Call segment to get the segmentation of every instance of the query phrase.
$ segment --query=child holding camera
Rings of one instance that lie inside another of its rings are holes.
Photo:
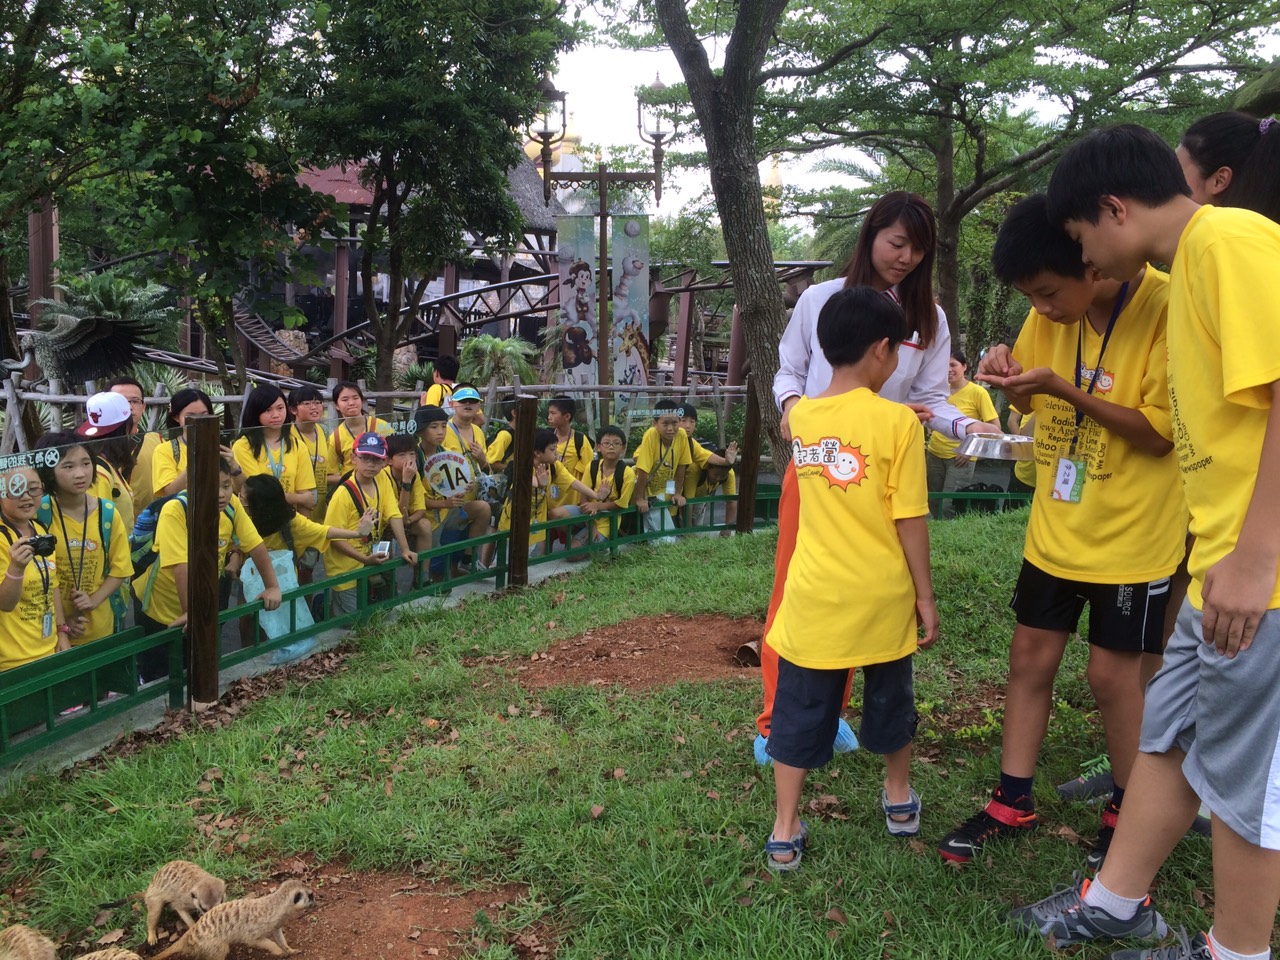
[[[0,565],[6,570],[0,584],[0,659],[0,671],[8,670],[70,647],[69,629],[64,621],[54,553],[55,541],[35,518],[43,492],[43,486],[33,466],[19,466],[0,474]]]

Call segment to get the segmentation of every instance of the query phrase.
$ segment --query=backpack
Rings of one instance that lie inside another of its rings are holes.
[[[137,516],[129,538],[131,558],[133,562],[134,576],[139,576],[152,566],[157,555],[153,548],[158,521],[164,505],[173,500],[177,500],[186,510],[187,502],[187,491],[181,492],[154,500]],[[234,521],[235,510],[229,505],[223,511],[224,515]]]
[[[105,556],[103,565],[104,575],[110,564],[110,547],[112,532],[115,526],[117,511],[114,502],[98,497],[98,515],[100,539]],[[126,600],[121,591],[117,590],[108,598],[115,622],[115,630],[121,630],[126,612]],[[51,528],[52,518],[52,503],[51,496],[46,494],[42,499],[35,518],[47,529]]]
[[[617,527],[619,535],[627,536],[638,532],[635,511],[630,511],[621,516]],[[622,492],[624,484],[626,466],[620,459],[615,467],[613,479],[613,489],[618,495]],[[598,488],[599,471],[601,460],[595,459],[589,465],[590,486],[593,490]]]

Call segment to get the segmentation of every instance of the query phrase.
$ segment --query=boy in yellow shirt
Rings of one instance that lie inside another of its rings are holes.
[[[799,494],[798,534],[782,601],[766,639],[779,656],[777,687],[766,750],[773,761],[777,815],[765,849],[767,866],[776,872],[798,869],[808,832],[797,811],[807,771],[829,763],[851,669],[860,667],[864,682],[864,708],[859,739],[866,748],[885,757],[886,775],[880,799],[889,834],[909,837],[919,832],[921,803],[910,783],[911,746],[916,724],[912,672],[913,653],[936,642],[939,623],[929,571],[928,506],[922,456],[923,429],[912,410],[875,395],[897,368],[898,348],[906,333],[906,320],[897,304],[867,286],[842,289],[823,306],[816,325],[819,344],[833,371],[830,387],[814,398],[802,397],[789,412]]]
[[[931,432],[926,449],[926,468],[929,493],[956,491],[973,482],[977,461],[957,454],[959,442],[936,430]],[[985,423],[994,433],[1001,430],[997,412],[989,394],[983,387],[966,378],[968,362],[963,353],[953,350],[948,369],[948,384],[951,391],[949,403],[966,416]],[[930,513],[935,518],[952,519],[956,512],[954,499],[931,500]]]
[[[535,432],[534,463],[534,474],[532,492],[531,526],[574,515],[565,508],[551,507],[551,489],[557,486],[574,490],[584,501],[599,502],[600,495],[571,474],[564,464],[560,455],[558,438],[552,429],[540,428]],[[511,501],[509,497],[499,518],[498,530],[511,530]],[[540,556],[546,546],[546,538],[535,535],[530,544],[530,556]]]
[[[738,444],[731,440],[727,445],[723,456],[707,448],[696,439],[697,421],[697,408],[691,401],[686,400],[679,406],[679,425],[689,439],[691,458],[692,462],[686,471],[683,490],[686,500],[713,495],[719,489],[727,496],[737,496],[736,478],[732,470],[738,455]],[[705,524],[708,513],[709,504],[701,504],[692,508],[691,524],[696,527]],[[725,523],[732,523],[736,520],[737,503],[728,503],[725,509]],[[723,468],[714,470],[714,482],[711,482],[711,468]]]
[[[591,516],[598,516],[603,512],[626,510],[631,504],[635,486],[635,468],[622,464],[621,459],[626,453],[626,436],[618,426],[608,425],[601,429],[597,439],[596,452],[600,456],[589,465],[586,479],[588,487],[595,491],[596,500],[585,500],[580,507],[582,513]],[[594,540],[600,542],[608,539],[610,525],[608,519],[597,519],[594,524]]]
[[[452,416],[452,406],[451,399],[460,367],[459,358],[449,355],[439,356],[433,363],[432,374],[432,385],[426,389],[420,398],[420,406],[438,406],[448,414]]]
[[[692,463],[692,454],[688,435],[679,426],[680,405],[668,398],[657,402],[654,409],[654,425],[646,431],[634,456],[637,494],[634,503],[641,516],[644,531],[656,532],[672,529],[675,509],[685,506],[686,500],[683,492],[686,474]],[[650,498],[657,498],[670,508],[650,510]]]
[[[1036,763],[1052,710],[1053,683],[1070,637],[1088,600],[1089,683],[1102,717],[1115,785],[1088,861],[1095,870],[1106,855],[1136,754],[1141,721],[1143,654],[1160,655],[1170,577],[1185,554],[1186,517],[1172,444],[1165,360],[1166,275],[1144,264],[1121,281],[1103,279],[1082,262],[1078,246],[1047,214],[1046,197],[1034,195],[1013,206],[1000,230],[992,256],[996,275],[1026,295],[1033,305],[1011,354],[998,350],[985,357],[979,379],[1001,388],[1019,412],[1035,415],[1035,453],[1038,476],[1027,529],[1023,564],[1012,602],[1017,624],[1012,641],[1003,726],[1000,782],[987,806],[943,838],[938,853],[951,862],[968,862],[986,842],[1030,833],[1037,824],[1032,789]]]
[[[433,546],[479,537],[488,532],[492,513],[491,504],[477,498],[478,482],[474,450],[463,451],[448,414],[441,407],[425,406],[414,411],[416,434],[421,451],[424,492],[423,504],[433,531]],[[437,556],[431,563],[431,573],[438,578],[444,573],[445,559]],[[469,566],[473,555],[466,550],[452,556]],[[446,446],[451,437],[456,441],[451,449]],[[467,405],[460,401],[455,411]],[[473,430],[472,442],[477,443]]]
[[[1280,257],[1280,225],[1250,210],[1196,206],[1175,152],[1155,133],[1128,124],[1098,131],[1077,142],[1061,159],[1049,185],[1049,215],[1082,245],[1085,260],[1107,278],[1129,277],[1147,261],[1170,263],[1168,314],[1168,375],[1174,441],[1195,542],[1188,565],[1192,581],[1164,655],[1164,665],[1147,686],[1138,759],[1108,858],[1092,882],[1074,883],[1052,896],[1014,911],[1012,922],[1070,945],[1098,937],[1162,936],[1166,928],[1148,894],[1156,873],[1194,819],[1202,798],[1212,812],[1213,873],[1218,886],[1212,928],[1167,949],[1116,951],[1111,958],[1182,960],[1267,960],[1280,896],[1280,811],[1275,796],[1280,748],[1280,482],[1280,289],[1273,280]],[[1279,165],[1272,163],[1255,187],[1280,199]]]
[[[412,434],[395,434],[387,438],[387,445],[389,460],[386,468],[399,493],[399,504],[407,536],[417,552],[431,548],[433,533],[431,521],[428,517],[426,489],[419,471],[417,459],[418,440]]]

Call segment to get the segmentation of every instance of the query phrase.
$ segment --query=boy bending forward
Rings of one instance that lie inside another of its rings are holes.
[[[814,398],[802,398],[790,413],[799,497],[798,537],[782,603],[766,640],[779,653],[778,682],[767,749],[774,762],[778,816],[765,848],[768,868],[784,872],[798,868],[808,832],[797,812],[806,772],[829,763],[851,668],[863,668],[864,706],[860,737],[865,748],[885,756],[887,772],[881,799],[889,834],[910,837],[920,830],[920,798],[909,785],[909,765],[916,722],[911,655],[937,640],[938,620],[929,571],[928,512],[921,425],[912,410],[875,395],[897,367],[897,350],[907,327],[898,305],[866,286],[840,291],[821,309],[817,330],[819,343],[834,372],[829,388]],[[924,626],[924,638],[917,641],[917,624]]]

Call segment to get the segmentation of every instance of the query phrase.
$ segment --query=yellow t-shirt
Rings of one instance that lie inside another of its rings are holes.
[[[231,450],[246,477],[264,474],[272,474],[278,478],[285,493],[303,492],[316,489],[316,483],[312,459],[307,448],[294,436],[288,450],[283,442],[273,452],[265,441],[258,456],[254,456],[248,437],[242,436],[235,441]]]
[[[153,487],[153,464],[155,452],[162,443],[162,438],[159,433],[153,431],[145,434],[129,481],[132,491],[135,514],[144,510],[155,498]]]
[[[574,478],[581,481],[594,457],[594,449],[589,439],[578,431],[572,430],[569,439],[557,444],[557,458]],[[580,501],[580,495],[567,485],[557,480],[553,480],[550,494],[549,509],[567,505],[577,505]]]
[[[358,528],[360,520],[366,510],[372,508],[377,511],[374,526],[369,537],[342,541],[366,556],[371,554],[373,546],[382,540],[389,539],[389,520],[402,517],[398,501],[398,488],[384,469],[377,474],[372,487],[366,482],[363,492],[352,478],[332,490],[324,522],[326,526],[354,530]],[[327,574],[331,577],[350,573],[362,567],[362,563],[334,549],[332,540],[326,552],[325,567]],[[340,591],[351,589],[356,585],[353,581],[333,589]]]
[[[384,437],[393,434],[394,430],[387,422],[375,417],[365,417],[365,428],[352,433],[343,420],[339,423],[329,438],[328,447],[327,472],[331,475],[341,476],[350,470],[352,466],[351,451],[356,438],[363,432],[376,432]]]
[[[997,420],[998,415],[993,402],[987,390],[973,381],[967,381],[964,386],[950,396],[949,401],[960,413],[972,419],[987,422]],[[928,452],[941,459],[954,459],[960,441],[948,438],[941,432],[936,430],[931,432],[927,447]]]
[[[300,557],[310,547],[322,552],[327,548],[330,526],[315,522],[297,513],[290,522],[290,531],[293,543],[293,550],[295,557]],[[282,534],[278,532],[265,537],[264,541],[269,551],[289,550]]]
[[[450,400],[454,391],[453,385],[434,383],[420,396],[420,406],[435,405],[452,414],[452,406]]]
[[[187,447],[184,439],[177,436],[171,439],[163,440],[155,447],[152,459],[152,483],[153,499],[169,495],[162,491],[186,470]]]
[[[323,518],[327,504],[328,481],[327,476],[327,464],[329,452],[329,439],[320,425],[316,424],[314,437],[310,438],[303,435],[295,424],[293,428],[293,436],[296,444],[300,444],[306,453],[312,464],[317,500],[316,506],[311,511],[311,516]]]
[[[52,607],[52,590],[57,586],[59,575],[55,558],[34,557],[26,566],[21,594],[14,610],[0,614],[0,671],[8,670],[54,653],[57,645],[56,619]],[[1,520],[4,528],[0,535],[0,569],[8,571],[11,544],[23,537]],[[48,531],[36,521],[31,521],[38,535]],[[48,613],[50,628],[47,633],[43,630]]]
[[[682,428],[678,428],[676,436],[669,445],[664,443],[655,427],[649,427],[634,455],[635,469],[646,471],[648,475],[645,496],[667,498],[667,481],[674,481],[676,469],[682,464],[692,466],[692,452],[688,436]]]
[[[485,437],[482,429],[474,424],[470,425],[471,435],[468,439],[467,429],[449,421],[441,449],[463,455],[467,460],[473,479],[485,472],[479,463],[473,457],[470,451],[470,443],[474,442],[483,450],[486,446]],[[474,500],[479,492],[473,488],[466,493],[464,499]]]
[[[632,505],[635,485],[635,471],[633,467],[624,466],[623,470],[621,491],[618,487],[615,469],[605,467],[602,462],[596,461],[588,466],[586,476],[580,481],[598,491],[604,483],[609,486],[605,499],[615,501],[618,507],[624,510]],[[597,535],[608,537],[610,521],[606,518],[596,520],[594,525]],[[596,471],[595,482],[592,482],[592,469]]]
[[[1192,580],[1188,594],[1195,608],[1203,608],[1202,586],[1206,572],[1235,548],[1254,489],[1271,404],[1270,387],[1280,376],[1280,293],[1274,281],[1280,258],[1280,226],[1258,214],[1240,209],[1203,206],[1195,213],[1182,234],[1171,270],[1168,353],[1175,444],[1195,540],[1189,563]],[[1267,609],[1280,609],[1280,582],[1276,583]]]
[[[712,495],[714,491],[706,482],[706,468],[712,453],[694,438],[689,438],[690,450],[692,464],[686,469],[683,495],[687,498]],[[723,486],[726,495],[736,495],[737,491],[735,472],[731,469],[725,481],[716,487]]]
[[[153,550],[157,555],[152,568],[133,580],[133,591],[140,601],[145,600],[148,581],[152,582],[150,602],[143,610],[151,619],[167,625],[183,613],[172,568],[188,562],[187,504],[176,498],[164,504],[157,522]],[[246,555],[264,542],[237,497],[233,495],[227,509],[219,512],[218,554],[218,570],[224,569],[228,552],[234,543]]]
[[[511,451],[513,443],[513,431],[502,428],[496,435],[486,450],[486,456],[490,464],[491,471],[496,473],[501,471],[505,466],[508,455]]]
[[[124,526],[118,512],[113,522],[108,545],[103,543],[101,500],[93,504],[87,519],[87,534],[84,523],[72,515],[63,513],[57,501],[46,496],[45,507],[51,516],[50,529],[58,538],[56,554],[59,586],[63,600],[64,616],[72,619],[77,615],[71,600],[72,592],[78,588],[89,594],[96,592],[108,575],[127,580],[132,574],[132,563],[128,540],[132,525]],[[90,613],[87,628],[79,638],[72,638],[73,645],[82,645],[108,636],[115,632],[114,614],[108,597]]]
[[[548,485],[544,488],[535,484],[532,489],[531,525],[546,522],[553,504],[549,495],[550,487],[559,485],[566,488],[578,478],[571,473],[560,459],[550,463]],[[503,507],[498,524],[498,530],[509,530],[511,526],[511,517],[512,501],[509,496]]]
[[[895,521],[925,516],[928,512],[922,426],[911,409],[861,388],[835,396],[816,399],[803,398],[791,409],[792,451],[799,491],[799,516],[795,548],[789,566],[784,596],[767,639],[779,655],[798,665],[818,669],[839,669],[899,660],[917,650],[915,591]]]
[[[126,531],[126,538],[132,530],[136,514],[136,500],[130,483],[124,479],[114,466],[103,460],[95,460],[95,479],[86,492],[92,496],[112,501],[115,506],[118,520]]]
[[[736,470],[731,468],[723,480],[713,486],[710,481],[708,474],[704,472],[699,477],[698,483],[693,493],[688,495],[695,497],[705,497],[717,495],[717,491],[726,496],[736,496],[738,492],[736,477]]]
[[[1039,393],[1032,400],[1037,478],[1024,549],[1025,558],[1045,572],[1069,580],[1102,584],[1150,582],[1173,574],[1185,553],[1187,513],[1174,456],[1152,457],[1086,417],[1080,429],[1076,456],[1089,464],[1079,504],[1052,498],[1059,459],[1068,457],[1076,423],[1075,408],[1065,401]],[[1148,266],[1140,286],[1130,292],[1109,341],[1093,396],[1140,412],[1161,436],[1172,438],[1168,393],[1165,338],[1168,276]],[[1012,354],[1024,369],[1047,367],[1072,383],[1078,354],[1081,358],[1080,382],[1085,390],[1097,365],[1103,337],[1084,318],[1074,324],[1056,323],[1031,310]]]

